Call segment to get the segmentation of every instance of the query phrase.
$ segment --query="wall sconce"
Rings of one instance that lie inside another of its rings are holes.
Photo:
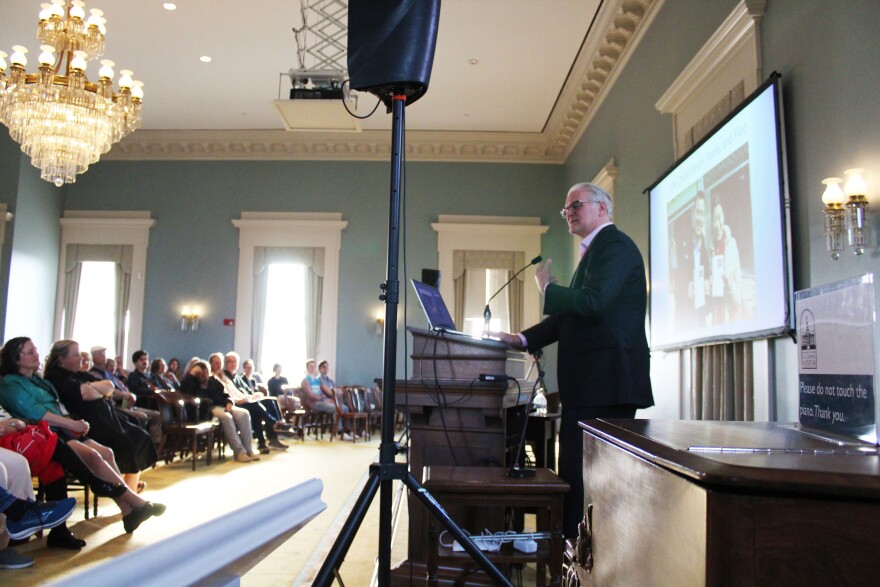
[[[864,169],[855,168],[844,171],[848,177],[845,186],[841,188],[842,179],[837,177],[826,178],[821,182],[827,186],[821,198],[824,204],[824,221],[826,244],[826,249],[834,260],[838,259],[844,247],[843,240],[844,230],[847,234],[848,241],[855,255],[862,255],[864,251],[864,242],[868,232],[867,217],[867,185],[863,177]]]
[[[384,313],[384,310],[385,309],[381,308],[376,311],[375,318],[377,335],[382,335],[385,321]]]
[[[862,175],[866,170],[859,168],[855,168],[844,171],[848,178],[843,190],[847,197],[846,210],[846,220],[849,244],[853,249],[854,254],[859,255],[864,254],[864,239],[867,234],[866,216],[868,203],[866,195],[867,191],[867,185]]]
[[[840,186],[842,180],[837,177],[830,177],[821,181],[827,186],[821,198],[824,205],[824,229],[826,241],[826,250],[830,253],[833,260],[837,260],[843,248],[844,216],[843,204],[845,200],[845,196]]]
[[[181,314],[181,330],[184,331],[188,330],[197,331],[199,324],[199,309],[197,308],[190,309],[189,307],[184,307]]]

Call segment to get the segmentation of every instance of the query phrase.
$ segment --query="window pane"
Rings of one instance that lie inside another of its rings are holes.
[[[285,374],[293,385],[299,382],[294,380],[302,370],[306,359],[306,267],[298,264],[282,264],[268,265],[267,288],[263,334],[261,368],[267,373],[276,362],[283,365]]]
[[[465,333],[479,337],[485,329],[485,321],[483,315],[487,300],[504,285],[509,277],[509,271],[505,269],[471,269],[466,271],[465,304],[465,325],[458,325]],[[495,331],[508,331],[510,322],[508,298],[509,286],[506,290],[498,294],[490,304],[491,318],[489,329]]]
[[[107,356],[115,356],[116,326],[115,320],[116,308],[116,264],[112,262],[83,262],[78,292],[73,334],[73,339],[78,342],[81,350],[87,350],[96,345],[107,347]]]

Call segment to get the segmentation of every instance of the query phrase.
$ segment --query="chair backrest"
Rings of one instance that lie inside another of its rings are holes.
[[[366,390],[367,398],[366,400],[369,410],[382,412],[382,393],[380,389],[374,388],[367,388]]]
[[[344,392],[346,403],[350,411],[354,413],[364,413],[366,410],[366,403],[363,388],[356,386],[344,386]]]
[[[184,424],[183,409],[181,394],[175,391],[160,391],[156,393],[157,405],[158,410],[162,419],[163,426]]]

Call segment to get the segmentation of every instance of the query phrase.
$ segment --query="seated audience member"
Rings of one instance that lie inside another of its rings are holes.
[[[325,397],[335,398],[336,390],[336,384],[334,380],[329,377],[329,362],[325,360],[318,365],[319,374],[319,382],[320,388]],[[348,433],[343,431],[343,422],[340,420],[337,432],[341,433],[344,440],[352,440]],[[342,409],[343,413],[349,413],[348,405],[343,404]]]
[[[57,436],[59,441],[65,443],[96,476],[117,488],[105,493],[116,493],[120,485],[124,487],[122,496],[114,497],[123,514],[123,522],[126,532],[132,532],[148,517],[162,515],[166,506],[144,501],[127,488],[115,460],[113,451],[88,436],[90,426],[88,421],[71,419],[53,384],[35,374],[40,365],[39,354],[31,339],[24,337],[9,339],[0,352],[0,373],[3,377],[0,383],[0,404],[14,417],[26,421],[45,422]],[[72,473],[76,474],[75,466],[70,464]],[[102,490],[95,486],[96,494]]]
[[[158,458],[156,447],[148,433],[115,411],[112,400],[114,386],[108,381],[102,381],[87,373],[77,372],[74,368],[79,356],[79,345],[73,340],[61,340],[53,345],[46,362],[45,378],[53,384],[66,408],[89,422],[92,438],[112,449],[127,485],[134,491],[141,492],[146,485],[138,479],[141,471],[154,466]]]
[[[290,385],[287,378],[281,375],[282,371],[282,365],[276,363],[273,367],[273,376],[267,380],[267,386],[269,394],[276,397],[280,397],[286,393],[284,386]]]
[[[23,420],[12,417],[0,406],[0,447],[19,454],[27,460],[30,468],[30,474],[38,477],[48,499],[55,501],[67,498],[67,483],[64,471],[68,471],[83,483],[88,485],[97,496],[113,498],[123,511],[131,511],[143,507],[147,503],[130,490],[121,478],[99,457],[95,459],[96,471],[92,470],[43,420],[35,425],[26,424]],[[75,549],[85,547],[85,542],[74,537],[60,525],[57,530],[49,535],[49,545]],[[126,531],[131,532],[145,519],[146,510],[125,521]],[[155,505],[156,511],[149,510],[152,515],[160,515],[159,510],[164,511],[164,506]]]
[[[293,389],[289,384],[288,379],[281,375],[282,371],[282,365],[276,363],[273,367],[273,376],[267,380],[267,386],[269,395],[275,397],[282,411],[290,414],[296,410],[296,404]]]
[[[64,523],[73,512],[76,506],[76,499],[69,498],[56,502],[35,502],[30,469],[26,460],[19,454],[0,448],[0,569],[18,569],[30,567],[34,564],[34,559],[7,547],[9,539],[24,540],[42,530],[54,528]]]
[[[155,409],[157,405],[155,394],[157,387],[153,381],[148,370],[149,364],[149,357],[147,352],[143,350],[133,352],[132,359],[135,368],[129,372],[126,382],[128,387],[131,392],[137,395],[137,406]]]
[[[179,389],[183,376],[179,359],[175,358],[171,358],[168,363],[166,376],[172,383],[175,389]]]
[[[274,425],[276,432],[282,432],[287,433],[291,427],[284,422],[277,398],[267,395],[267,386],[258,379],[259,375],[254,370],[254,363],[252,359],[246,359],[243,364],[241,372],[234,375],[233,383],[246,394],[255,395],[259,394],[263,398],[259,401],[276,421]]]
[[[79,370],[84,372],[88,372],[92,367],[92,362],[91,355],[87,352],[83,350],[80,354],[81,358],[81,364]]]
[[[124,414],[140,426],[148,431],[160,453],[164,444],[161,417],[158,411],[142,408],[136,405],[137,396],[130,392],[125,384],[114,373],[110,364],[114,360],[106,358],[106,348],[102,346],[94,346],[90,349],[92,361],[94,366],[90,369],[89,373],[99,379],[109,381],[114,387],[113,395],[116,410]]]
[[[249,413],[244,409],[234,406],[221,383],[211,376],[208,365],[203,361],[198,360],[191,368],[181,383],[181,392],[212,401],[212,413],[220,422],[224,438],[233,451],[235,460],[239,462],[259,461],[261,459],[253,453],[253,436]]]
[[[267,454],[271,448],[278,450],[286,450],[287,446],[279,441],[273,425],[278,421],[271,416],[261,401],[264,397],[262,393],[249,394],[235,386],[232,375],[237,372],[239,358],[236,353],[229,353],[225,357],[220,353],[214,353],[209,358],[213,378],[221,383],[234,405],[249,412],[254,434],[258,442],[258,450],[263,454]]]
[[[114,360],[115,369],[115,375],[122,380],[126,380],[129,374],[128,370],[125,369],[124,365],[124,361],[122,356],[116,356]]]
[[[307,372],[302,381],[301,385],[303,392],[303,401],[307,408],[317,411],[327,413],[336,413],[336,403],[331,391],[325,392],[322,388],[319,374],[316,363],[314,359],[308,359],[306,365]]]
[[[178,387],[174,385],[172,381],[167,376],[167,366],[163,358],[156,358],[150,364],[150,375],[153,382],[157,389],[170,390],[176,390]]]

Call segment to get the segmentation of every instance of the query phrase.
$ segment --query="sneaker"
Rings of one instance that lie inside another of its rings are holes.
[[[281,442],[277,438],[269,440],[268,444],[270,448],[275,450],[284,451],[288,450],[289,446]]]
[[[345,441],[352,441],[355,439],[354,438],[350,433],[346,432],[344,432],[342,436],[342,440]]]
[[[53,528],[65,522],[73,512],[76,507],[76,498],[66,498],[61,500],[52,502],[33,502],[33,505],[20,520],[16,521],[7,518],[7,530],[10,538],[17,540],[31,536],[41,530]]]
[[[234,460],[237,462],[245,463],[246,462],[250,462],[255,459],[250,457],[250,456],[243,452],[240,452],[235,455]]]
[[[0,569],[21,569],[33,566],[34,562],[33,558],[23,555],[10,548],[6,548],[0,551]]]

